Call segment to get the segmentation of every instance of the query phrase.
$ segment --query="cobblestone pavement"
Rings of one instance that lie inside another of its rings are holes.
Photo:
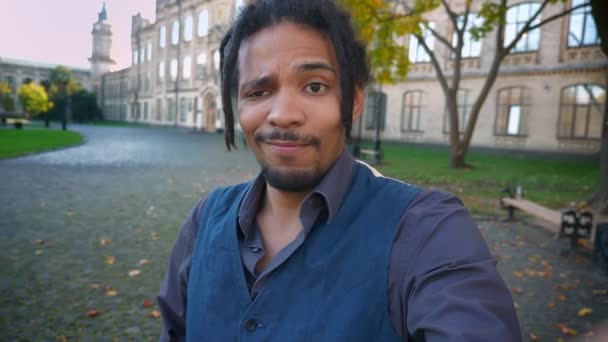
[[[86,143],[78,147],[0,162],[0,340],[53,341],[71,340],[98,341],[129,340],[156,340],[161,322],[146,300],[154,299],[164,272],[169,252],[181,223],[197,200],[213,187],[249,179],[257,173],[257,164],[244,148],[227,153],[221,136],[200,134],[178,129],[71,126],[86,137]],[[535,335],[545,342],[566,338],[562,330],[570,328],[583,335],[608,316],[608,278],[591,269],[587,258],[559,258],[559,252],[567,247],[566,241],[556,240],[542,230],[521,223],[507,224],[491,221],[480,221],[479,225],[499,263],[499,269],[513,292],[525,339]],[[583,307],[593,311],[582,318],[578,314]]]

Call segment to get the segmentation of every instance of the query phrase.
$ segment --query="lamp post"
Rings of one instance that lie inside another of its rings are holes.
[[[377,164],[381,163],[382,159],[381,151],[380,130],[382,111],[382,84],[380,83],[378,90],[376,94],[376,131],[374,145],[374,163]]]

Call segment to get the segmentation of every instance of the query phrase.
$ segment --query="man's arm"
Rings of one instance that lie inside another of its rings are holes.
[[[404,215],[393,248],[391,272],[401,273],[392,279],[402,278],[399,282],[393,284],[393,290],[398,288],[400,303],[391,302],[391,312],[398,306],[400,310],[401,327],[408,327],[400,332],[403,339],[411,338],[415,341],[521,341],[521,334],[511,294],[495,267],[496,262],[491,255],[484,240],[468,212],[456,197],[445,192],[427,191],[418,195]]]
[[[183,224],[174,246],[169,260],[167,272],[159,293],[157,300],[163,321],[163,325],[161,330],[160,341],[164,342],[173,341],[185,341],[185,335],[187,291],[188,277],[190,269],[192,252],[196,241],[200,219],[200,215],[206,199],[201,199],[193,209],[189,216]]]

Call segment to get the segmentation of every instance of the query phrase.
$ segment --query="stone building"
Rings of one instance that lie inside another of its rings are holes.
[[[599,149],[602,117],[608,61],[599,48],[599,42],[589,7],[585,7],[529,33],[502,64],[498,77],[481,110],[471,144],[482,147],[576,153],[596,153]],[[154,124],[192,127],[200,130],[213,131],[222,126],[218,68],[219,60],[218,48],[220,41],[235,13],[244,1],[222,0],[156,0],[156,21],[152,23],[136,14],[132,20],[132,67],[103,76],[103,107],[106,117]],[[429,58],[415,40],[407,36],[401,38],[409,48],[411,65],[407,81],[391,86],[383,86],[381,95],[375,86],[368,88],[368,102],[360,124],[353,127],[352,136],[374,137],[378,112],[380,116],[381,139],[385,140],[446,145],[449,138],[444,96]],[[480,41],[473,41],[469,35],[465,35],[465,54],[458,106],[461,110],[461,129],[463,129],[470,109],[490,68],[496,39],[494,31]],[[539,5],[538,1],[510,0],[505,35],[512,36]],[[453,29],[444,10],[440,8],[427,15],[432,27],[443,36],[451,37]],[[450,51],[429,36],[428,43],[433,49],[444,72],[451,74],[453,67]],[[586,0],[572,0],[547,6],[543,11],[540,19],[549,17]],[[383,110],[377,111],[374,104],[380,104]],[[480,1],[474,1],[474,8],[478,8]],[[465,0],[453,0],[454,5]]]
[[[4,81],[12,87],[17,111],[21,111],[20,105],[17,96],[17,92],[20,86],[30,80],[38,84],[49,80],[51,71],[58,66],[54,64],[42,63],[15,59],[0,57],[0,81]],[[75,80],[85,89],[91,89],[91,76],[88,69],[65,66],[72,71]]]
[[[91,91],[95,93],[98,99],[98,104],[101,104],[101,98],[102,76],[106,73],[110,72],[112,66],[116,64],[114,60],[111,59],[110,55],[112,36],[111,26],[107,21],[107,14],[104,1],[102,10],[98,14],[98,21],[93,24],[93,28],[91,32],[92,36],[92,54],[89,60],[91,67]]]
[[[131,67],[115,72],[104,74],[103,81],[102,107],[107,118],[151,123],[152,124],[192,127],[201,130],[213,132],[222,127],[221,106],[219,86],[219,45],[224,34],[227,30],[236,10],[241,7],[244,1],[222,0],[156,0],[156,21],[152,23],[137,14],[132,17],[132,31],[131,35],[132,61]],[[126,104],[124,111],[121,104]]]

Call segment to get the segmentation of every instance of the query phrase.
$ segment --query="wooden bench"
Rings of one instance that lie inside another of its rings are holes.
[[[376,163],[380,161],[382,157],[381,152],[376,152],[376,150],[372,149],[360,149],[359,152],[360,157],[371,162]]]
[[[528,200],[506,197],[501,199],[501,203],[509,212],[509,219],[514,219],[514,214],[513,209],[517,209],[522,210],[551,224],[545,228],[554,233],[559,234],[561,222],[561,212],[547,208]]]
[[[20,129],[24,126],[23,125],[28,123],[30,122],[26,119],[22,118],[7,118],[6,121],[7,124],[12,124],[16,129]]]

